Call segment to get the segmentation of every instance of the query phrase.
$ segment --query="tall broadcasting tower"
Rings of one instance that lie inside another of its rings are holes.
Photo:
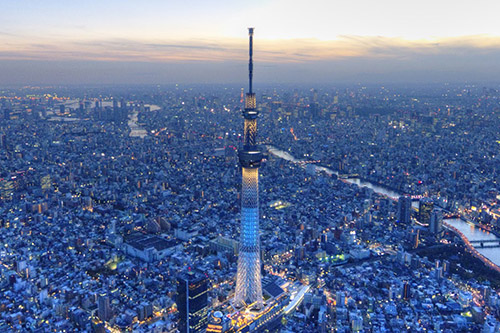
[[[253,32],[254,28],[249,28],[249,91],[246,95],[245,100],[245,107],[243,112],[244,122],[244,141],[242,149],[239,150],[239,159],[242,169],[241,222],[241,230],[236,289],[234,300],[235,306],[243,306],[253,304],[260,309],[263,305],[260,266],[259,215],[258,169],[261,163],[262,155],[256,144],[257,126],[257,118],[259,113],[256,109],[256,97],[252,90],[253,68],[253,62],[252,58],[253,50]]]

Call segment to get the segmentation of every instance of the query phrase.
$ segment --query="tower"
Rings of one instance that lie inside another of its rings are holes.
[[[208,287],[208,279],[201,273],[191,271],[181,273],[177,279],[177,299],[176,301],[179,313],[179,329],[181,333],[200,332],[204,331],[206,329],[208,321],[208,297],[207,293]]]
[[[260,247],[259,238],[259,216],[258,169],[261,163],[262,155],[257,146],[256,140],[257,130],[257,120],[259,113],[256,109],[256,97],[252,90],[253,68],[253,28],[249,28],[249,91],[245,97],[245,107],[243,111],[244,123],[244,138],[243,145],[239,151],[239,160],[242,170],[241,213],[240,246],[239,251],[236,290],[233,303],[237,306],[244,306],[253,304],[257,307],[262,307],[263,303],[262,299]]]

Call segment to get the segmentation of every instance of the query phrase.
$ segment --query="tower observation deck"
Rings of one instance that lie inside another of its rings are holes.
[[[236,290],[234,298],[234,304],[239,307],[254,306],[260,309],[263,305],[261,278],[261,265],[259,231],[259,212],[258,169],[260,166],[262,158],[262,154],[257,145],[256,139],[257,133],[257,120],[259,113],[256,108],[256,99],[255,94],[252,89],[253,71],[253,34],[254,28],[249,28],[249,91],[245,97],[245,107],[243,111],[244,125],[244,139],[243,144],[239,151],[239,161],[242,168],[241,213],[241,219],[240,242],[237,273]]]

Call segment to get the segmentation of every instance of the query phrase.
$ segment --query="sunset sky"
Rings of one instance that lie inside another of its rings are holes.
[[[102,1],[25,1],[3,1],[0,17],[0,84],[79,83],[170,83],[239,82],[245,79],[247,52],[247,27],[255,26],[255,82],[331,82],[452,81],[497,81],[500,76],[500,0],[463,1],[459,0],[407,1],[402,0],[248,1],[155,1],[122,0]]]

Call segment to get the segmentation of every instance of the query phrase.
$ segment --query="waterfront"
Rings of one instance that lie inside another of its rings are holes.
[[[349,178],[344,181],[346,181],[352,184],[355,184],[361,187],[366,187],[371,189],[375,192],[386,196],[394,200],[397,200],[401,194],[381,186],[374,184],[370,182],[364,181],[358,178]],[[413,205],[418,204],[418,202],[413,202]]]
[[[134,110],[129,116],[128,125],[130,129],[130,132],[129,136],[132,137],[138,137],[143,138],[147,135],[147,131],[142,127],[138,124],[138,116],[139,112],[138,110]],[[160,108],[159,106],[155,105],[145,105],[146,107],[150,107],[151,112],[152,111],[159,110]]]
[[[386,196],[392,199],[397,200],[400,195],[396,192],[386,188],[379,185],[374,184],[370,182],[363,181],[358,178],[347,178],[342,180],[348,183],[355,184],[361,187],[367,187],[371,189],[375,192]],[[272,146],[267,146],[268,151],[273,155],[294,163],[302,163],[306,161],[297,159],[289,153],[285,151],[276,148]],[[338,176],[338,172],[323,166],[315,165],[316,171],[319,172],[325,172],[328,176],[334,175]]]
[[[366,187],[371,189],[375,192],[379,194],[384,195],[394,200],[397,200],[401,194],[382,186],[372,183],[368,181],[364,181],[358,178],[347,178],[342,180],[346,182],[357,185],[361,187]],[[285,151],[276,148],[272,146],[267,146],[268,151],[273,155],[294,163],[301,163],[306,161],[297,159],[289,153]],[[326,167],[322,166],[315,165],[316,170],[319,172],[325,172],[328,176],[334,175],[338,176],[338,172]],[[414,201],[411,205],[415,208],[418,208],[418,201]]]
[[[493,234],[477,227],[458,218],[444,220],[449,224],[454,227],[462,233],[469,241],[484,240],[491,240],[500,239]],[[343,179],[343,181],[363,187],[366,187],[371,189],[378,194],[384,195],[396,201],[401,194],[381,186],[365,181],[363,181],[358,178],[349,178],[347,179]],[[478,247],[476,250],[491,261],[498,266],[500,266],[500,248],[484,248],[482,249]],[[289,161],[295,163],[301,163],[302,161],[297,159],[287,152],[283,151],[271,146],[268,146],[268,151],[275,156]],[[338,173],[328,168],[321,166],[316,166],[316,170],[324,172],[329,175],[333,174],[338,175]],[[413,208],[418,208],[418,201],[414,201],[412,204]]]
[[[138,111],[134,111],[131,115],[129,115],[128,125],[130,129],[130,133],[129,136],[132,137],[138,137],[143,138],[148,135],[147,134],[146,130],[141,127],[138,123]]]
[[[458,218],[451,219],[445,219],[445,222],[452,226],[461,232],[469,241],[486,240],[493,240],[500,239],[493,234],[477,227],[473,223],[468,223]],[[500,267],[500,248],[482,248],[476,247],[476,250],[484,256],[491,260],[495,264]]]

